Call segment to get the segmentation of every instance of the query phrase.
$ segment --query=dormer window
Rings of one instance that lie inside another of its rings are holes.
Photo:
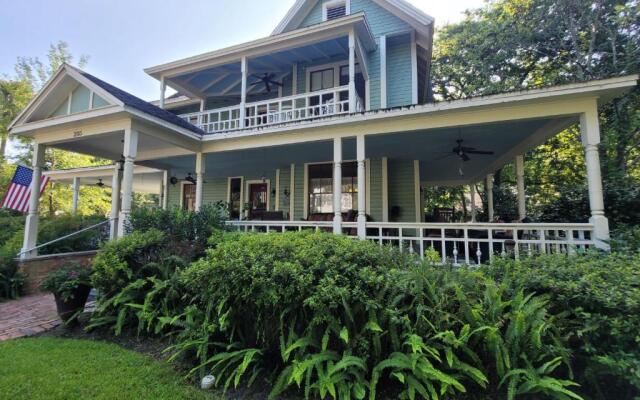
[[[338,0],[334,1],[330,1],[323,4],[323,20],[327,21],[343,17],[349,14],[348,0]]]

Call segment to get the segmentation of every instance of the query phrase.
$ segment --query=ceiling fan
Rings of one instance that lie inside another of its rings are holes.
[[[103,184],[103,179],[101,178],[99,178],[97,183],[94,185],[101,188],[105,186],[104,182]]]
[[[460,157],[462,161],[466,162],[471,160],[469,154],[476,155],[493,155],[494,153],[493,151],[479,150],[473,147],[469,147],[463,146],[463,140],[461,139],[456,140],[457,145],[451,151],[459,157]]]
[[[271,87],[272,85],[277,86],[283,86],[283,84],[274,80],[275,74],[273,73],[264,73],[263,75],[259,75],[253,74],[251,75],[255,78],[259,80],[258,81],[251,83],[250,86],[255,86],[263,83],[267,92],[271,92]]]

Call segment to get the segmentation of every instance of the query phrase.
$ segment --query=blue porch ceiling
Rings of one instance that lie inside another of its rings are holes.
[[[249,75],[249,83],[256,81],[250,74],[274,73],[276,80],[280,81],[286,76],[291,74],[294,63],[318,64],[342,60],[348,58],[348,37],[340,37],[333,39],[327,40],[248,59]],[[204,96],[240,96],[241,82],[241,68],[240,61],[228,64],[222,65],[173,77],[168,80],[169,85],[173,82],[192,93]],[[253,94],[264,93],[265,89],[253,89]]]
[[[534,135],[540,128],[551,121],[551,119],[536,119],[477,125],[455,128],[436,129],[367,136],[365,144],[366,158],[385,158],[403,160],[420,160],[421,174],[421,181],[428,183],[455,182],[464,183],[517,146]],[[331,141],[323,141],[281,146],[206,154],[206,176],[218,178],[232,176],[254,176],[280,168],[289,168],[291,162],[300,165],[306,163],[329,162],[333,159],[333,146]],[[165,160],[165,165],[148,164],[160,168],[171,168],[178,175],[194,172],[195,156],[183,156]],[[464,146],[495,152],[493,155],[470,155],[471,160],[463,163],[452,151],[458,139],[462,139]],[[352,160],[356,158],[356,138],[343,139],[343,160]],[[464,176],[459,175],[459,169],[462,165]]]

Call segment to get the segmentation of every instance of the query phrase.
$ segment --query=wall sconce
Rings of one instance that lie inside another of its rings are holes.
[[[285,187],[283,193],[283,195],[287,198],[289,198],[290,194],[289,188]]]
[[[277,189],[273,188],[271,190],[271,196],[274,197],[276,196],[276,190]]]

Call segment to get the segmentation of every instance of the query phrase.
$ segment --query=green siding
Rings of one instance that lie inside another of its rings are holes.
[[[389,205],[390,209],[394,207],[399,207],[400,211],[399,216],[393,218],[390,211],[389,217],[391,222],[415,222],[414,180],[414,169],[412,160],[398,160],[388,159],[388,182],[389,188],[388,192],[389,198]]]
[[[369,200],[370,204],[370,217],[375,221],[382,221],[382,212],[383,214],[382,205],[382,160],[379,158],[369,159],[370,166],[369,183],[370,187],[369,190],[370,196]]]
[[[280,202],[279,206],[281,211],[283,211],[285,216],[288,216],[290,209],[290,197],[286,197],[284,194],[285,189],[289,190],[290,194],[290,167],[284,167],[280,169],[280,179],[279,198]]]
[[[319,0],[312,9],[307,15],[300,25],[300,27],[306,27],[317,24],[323,22],[322,18],[323,16],[323,11],[322,4],[330,0]]]
[[[412,104],[412,81],[411,76],[412,72],[411,59],[411,46],[410,35],[403,35],[389,40],[387,46],[387,101],[388,107],[396,107]]]
[[[295,182],[294,213],[294,220],[301,220],[304,216],[304,164],[295,164],[295,172],[294,176]]]
[[[205,178],[205,183],[203,186],[203,204],[210,204],[215,203],[219,201],[227,201],[228,182],[227,178]]]

